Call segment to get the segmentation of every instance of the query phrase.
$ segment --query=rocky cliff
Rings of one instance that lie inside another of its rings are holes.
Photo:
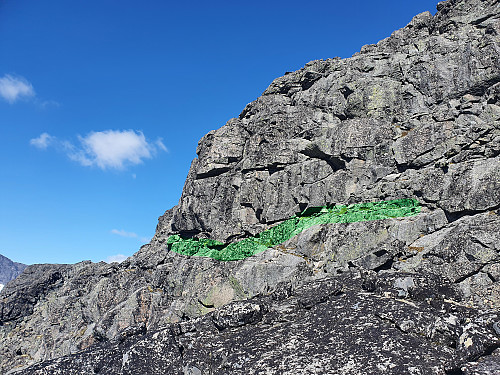
[[[239,116],[201,139],[178,205],[165,213],[159,220],[154,240],[122,264],[33,265],[0,293],[0,371],[27,374],[337,374],[498,374],[500,370],[500,146],[500,10],[499,0],[449,0],[438,4],[436,16],[425,13],[416,16],[408,25],[375,45],[367,45],[351,58],[315,61],[272,82],[259,99],[247,105]],[[267,230],[309,207],[400,199],[418,199],[422,207],[419,215],[384,220],[317,225],[268,250],[243,260],[224,262],[209,258],[184,256],[170,250],[168,238],[172,235],[231,243]]]

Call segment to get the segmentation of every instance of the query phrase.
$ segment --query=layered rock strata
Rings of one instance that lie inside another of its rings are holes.
[[[351,58],[308,62],[304,68],[274,80],[265,93],[224,126],[207,134],[199,144],[178,205],[161,216],[154,239],[122,264],[33,265],[0,293],[0,372],[22,370],[24,374],[129,373],[159,374],[318,373],[397,373],[404,367],[412,374],[493,374],[499,372],[500,234],[500,8],[498,0],[450,0],[438,4],[438,13],[417,15],[408,25],[375,45],[365,46]],[[232,262],[184,256],[168,251],[167,240],[171,234],[233,243],[276,225],[308,207],[397,199],[419,199],[422,213],[413,217],[311,227],[284,243],[248,259]],[[281,355],[291,359],[293,353],[298,360],[283,362]]]

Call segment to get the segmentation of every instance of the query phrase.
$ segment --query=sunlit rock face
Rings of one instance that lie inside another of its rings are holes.
[[[500,320],[500,178],[500,7],[497,0],[451,0],[439,3],[437,15],[419,14],[405,27],[375,45],[364,46],[353,58],[312,61],[300,70],[275,79],[266,91],[226,125],[206,135],[200,142],[178,205],[161,216],[152,242],[121,264],[34,265],[5,287],[0,296],[0,373],[16,369],[22,374],[250,374],[336,374],[499,374]],[[274,226],[308,207],[399,199],[418,199],[423,209],[417,216],[374,221],[313,226],[281,244],[245,260],[230,262],[184,256],[169,251],[167,240],[171,235],[235,242]]]

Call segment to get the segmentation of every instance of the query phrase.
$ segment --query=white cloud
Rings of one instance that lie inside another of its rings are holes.
[[[128,232],[124,230],[111,229],[111,233],[114,234],[118,235],[122,237],[133,238],[138,238],[138,236],[136,233],[132,232]]]
[[[0,78],[0,96],[9,103],[12,104],[18,100],[24,97],[26,98],[35,96],[35,92],[33,86],[25,78],[18,76],[17,77],[7,74]]]
[[[107,263],[113,263],[115,262],[120,263],[127,259],[128,257],[122,254],[115,254],[117,255],[108,256],[105,261]]]
[[[43,109],[47,109],[52,107],[56,108],[61,106],[59,102],[52,100],[43,100],[35,99],[35,103],[39,108]]]
[[[42,133],[39,137],[31,139],[30,144],[40,149],[45,150],[54,140],[55,142],[55,137],[52,136],[47,133]]]
[[[168,152],[168,151],[167,147],[163,144],[163,140],[162,138],[158,138],[155,143],[156,143],[157,146],[162,150],[166,152]]]
[[[46,149],[50,146],[53,146],[60,151],[64,152],[68,157],[84,166],[96,166],[104,170],[109,169],[124,169],[129,166],[143,163],[143,159],[150,159],[159,151],[169,152],[159,137],[156,141],[148,141],[142,132],[131,130],[104,130],[106,131],[92,132],[84,137],[78,136],[80,144],[76,145],[68,140],[62,140],[43,132],[38,138],[34,138],[30,140],[30,144],[41,149]],[[131,175],[135,179],[136,175]]]
[[[110,233],[123,237],[128,238],[135,238],[141,242],[144,243],[148,243],[151,239],[152,238],[146,237],[141,237],[136,234],[137,233],[132,232],[128,232],[124,230],[111,229]]]
[[[3,289],[4,285],[5,284],[0,284],[0,291]]]
[[[142,132],[137,132],[133,130],[117,131],[119,130],[107,130],[100,132],[92,132],[85,137],[79,137],[81,144],[81,148],[70,153],[70,157],[84,166],[96,166],[102,169],[123,169],[128,165],[134,165],[141,164],[144,159],[148,159],[152,157],[158,148],[162,149],[166,146],[161,147],[154,143],[149,143]]]

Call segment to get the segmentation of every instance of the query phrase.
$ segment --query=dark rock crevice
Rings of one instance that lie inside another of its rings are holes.
[[[457,221],[463,218],[469,216],[473,216],[488,213],[495,215],[497,215],[497,213],[500,209],[500,204],[492,207],[486,208],[488,209],[474,210],[469,210],[465,209],[460,211],[452,212],[449,211],[445,209],[443,209],[443,211],[447,219],[448,223],[452,223]]]
[[[197,173],[196,175],[196,179],[199,180],[215,177],[225,173],[231,170],[231,169],[230,165],[226,167],[221,167],[212,169],[209,171],[205,173]]]

